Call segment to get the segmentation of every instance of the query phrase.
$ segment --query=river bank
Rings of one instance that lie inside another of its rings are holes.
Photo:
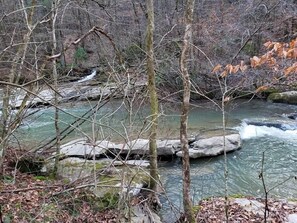
[[[151,212],[147,212],[145,217],[139,210],[150,210],[142,203],[149,199],[145,192],[131,199],[129,203],[125,202],[124,207],[117,201],[118,197],[107,197],[98,199],[92,192],[92,186],[78,182],[72,184],[64,179],[56,179],[44,176],[22,173],[16,169],[12,165],[17,157],[23,156],[25,151],[22,152],[16,149],[8,150],[9,158],[5,160],[5,180],[1,183],[0,200],[1,208],[0,217],[3,222],[26,222],[33,221],[64,222],[133,222],[137,223],[142,219],[148,219],[148,222],[158,218]],[[267,200],[257,197],[238,194],[228,196],[228,216],[230,222],[240,222],[244,223],[255,222],[264,222],[265,204],[267,204],[267,222],[281,222],[292,223],[296,222],[297,212],[297,203],[295,199],[273,198],[269,197]],[[225,202],[224,198],[218,197],[211,197],[203,200],[196,200],[195,210],[196,222],[203,222],[208,223],[219,222],[225,222]],[[182,213],[182,209],[170,212],[172,216],[176,215],[178,219]],[[153,222],[174,222],[164,218],[161,220],[156,220]],[[183,223],[182,218],[176,222]]]
[[[263,187],[259,178],[259,171],[261,164],[263,152],[265,152],[265,174],[268,188],[272,188],[295,174],[296,168],[295,161],[297,146],[296,131],[292,129],[283,129],[281,125],[267,126],[265,124],[271,125],[273,120],[283,124],[285,120],[290,120],[288,127],[292,127],[294,121],[282,115],[296,112],[296,105],[277,104],[256,100],[250,101],[238,100],[229,104],[226,111],[227,127],[239,132],[242,139],[242,149],[227,155],[228,161],[229,177],[228,182],[230,194],[241,194],[245,196],[264,197]],[[133,140],[141,137],[145,138],[146,131],[141,132],[140,129],[145,129],[144,124],[149,113],[148,106],[142,106],[142,110],[137,110],[137,115],[130,117],[122,100],[113,101],[97,113],[100,126],[104,126],[96,137],[107,136],[110,141],[114,140],[118,143],[127,138],[118,137],[120,133],[129,132],[129,139]],[[218,156],[191,160],[192,195],[196,204],[205,198],[216,196],[224,196],[224,187],[223,156]],[[159,168],[162,184],[166,193],[160,197],[163,207],[160,212],[164,222],[170,223],[180,217],[182,200],[181,196],[182,181],[181,160],[178,158],[171,161],[159,162]],[[222,118],[220,110],[208,103],[199,103],[190,108],[189,127],[190,134],[207,133],[211,135],[214,129],[221,129]],[[28,141],[38,139],[47,139],[54,135],[54,127],[51,121],[54,113],[54,109],[47,109],[34,114],[28,121],[30,128],[25,125],[19,129],[27,134],[22,136],[22,141],[27,137]],[[179,110],[173,106],[166,106],[163,103],[159,126],[160,126],[159,135],[161,139],[178,138]],[[293,178],[284,184],[273,189],[270,193],[271,197],[294,199],[295,195],[295,186]],[[74,138],[85,136],[86,132],[92,140],[92,122],[87,122],[72,134]],[[83,103],[67,107],[67,111],[73,113],[78,116],[94,105],[87,103]],[[68,116],[61,116],[66,127],[71,120]],[[130,120],[134,125],[130,130]],[[256,127],[255,123],[265,123]],[[107,130],[116,128],[117,132]],[[116,112],[110,116],[111,110]],[[83,129],[84,134],[80,135]]]

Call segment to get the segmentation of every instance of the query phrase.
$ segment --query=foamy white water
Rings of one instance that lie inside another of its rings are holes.
[[[96,70],[94,69],[91,74],[76,82],[80,83],[93,79],[96,75]]]
[[[260,126],[252,125],[246,124],[248,123],[243,122],[239,128],[238,126],[238,130],[240,134],[242,139],[248,139],[258,137],[272,136],[280,138],[293,139],[297,139],[297,131],[296,129],[292,129],[284,130],[274,127]]]

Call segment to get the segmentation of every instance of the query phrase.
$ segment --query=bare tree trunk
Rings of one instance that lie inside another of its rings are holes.
[[[141,26],[138,13],[137,8],[135,1],[136,0],[131,0],[132,5],[133,7],[134,15],[135,19],[134,20],[138,28],[137,34],[138,32],[138,37],[137,42],[139,47],[142,48],[142,40],[141,36],[142,38]]]
[[[146,0],[147,8],[148,19],[147,30],[146,42],[147,60],[147,65],[148,83],[148,87],[150,96],[151,116],[151,131],[149,139],[150,164],[150,188],[155,191],[157,190],[158,173],[157,160],[157,150],[156,139],[158,120],[158,100],[156,90],[155,80],[154,61],[153,39],[154,27],[154,11],[153,0]]]
[[[3,96],[2,110],[1,125],[1,133],[0,152],[0,176],[4,175],[3,174],[3,164],[5,153],[7,141],[7,127],[10,111],[10,107],[9,103],[11,91],[10,86],[6,86],[4,89]]]
[[[225,189],[225,198],[224,202],[225,210],[225,219],[226,223],[230,222],[229,221],[229,214],[228,216],[229,211],[229,207],[228,192],[228,163],[227,159],[226,142],[226,118],[225,103],[227,103],[229,99],[226,96],[227,90],[226,86],[228,85],[225,83],[225,87],[224,92],[222,98],[222,106],[221,104],[222,109],[223,135],[223,139],[224,157],[224,171]]]
[[[60,138],[59,117],[59,110],[56,106],[55,109],[55,118],[54,116],[55,121],[56,141],[56,155],[53,174],[56,178],[57,175],[59,159],[60,151]],[[52,55],[55,55],[57,49],[56,28],[55,27],[56,23],[58,6],[60,2],[60,0],[54,0],[52,6],[52,40],[53,42]],[[56,59],[54,59],[53,62],[53,74],[55,92],[54,103],[57,107],[58,103],[58,92],[57,94],[58,86],[58,79],[57,66]]]
[[[190,49],[190,42],[192,38],[192,26],[193,20],[194,0],[188,0],[187,3],[185,15],[185,32],[183,40],[183,46],[180,61],[180,67],[183,80],[183,86],[184,90],[183,95],[183,101],[181,110],[181,118],[180,135],[181,145],[183,153],[182,164],[183,162],[183,202],[185,217],[185,222],[194,222],[195,220],[194,214],[192,206],[192,202],[190,196],[190,171],[189,150],[187,133],[188,117],[190,97],[190,90],[191,86],[190,77],[187,68],[187,61],[189,57]]]

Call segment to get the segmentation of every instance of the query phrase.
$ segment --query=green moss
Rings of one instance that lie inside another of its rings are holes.
[[[76,50],[74,55],[75,61],[79,62],[81,61],[85,61],[88,57],[86,50],[82,47],[78,47]]]
[[[40,176],[38,175],[33,177],[35,178],[33,179],[43,181],[53,180],[54,179],[51,175],[47,176]]]
[[[101,163],[96,163],[95,165],[95,169],[98,170],[103,169],[106,165],[107,164]]]
[[[280,99],[282,98],[280,94],[278,93],[271,93],[268,97],[267,99],[271,101],[281,100]]]
[[[2,178],[4,183],[11,183],[15,180],[14,179],[13,177],[8,175],[5,175],[0,178]]]
[[[244,198],[246,197],[242,194],[233,194],[228,197],[232,198]]]
[[[63,178],[63,183],[66,184],[70,183],[71,181],[69,179],[65,178]]]
[[[66,162],[60,165],[63,167],[70,168],[89,168],[93,169],[94,167],[95,166],[95,169],[98,170],[103,169],[107,164],[103,162],[97,163],[96,161],[95,165],[93,163],[89,162],[85,161],[87,162],[74,162],[68,161],[70,162]]]
[[[112,175],[100,175],[99,178],[99,182],[102,181],[109,181],[113,179],[116,179],[116,177]]]
[[[90,205],[93,210],[99,211],[116,208],[116,207],[118,204],[120,196],[119,195],[116,190],[110,190],[110,188],[109,187],[109,191],[104,193],[103,195],[99,197],[92,193],[87,192],[81,197],[75,201],[77,203],[75,204],[81,205],[82,202],[86,202]],[[75,208],[72,209],[75,210]]]
[[[116,208],[117,205],[119,201],[119,195],[111,192],[106,193],[102,198],[101,197],[99,202],[98,205],[99,209],[102,210],[107,209],[111,209]]]
[[[284,92],[282,93],[273,93],[268,96],[268,100],[273,102],[280,103],[297,104],[297,93],[295,92]]]
[[[289,198],[288,201],[295,202],[297,202],[297,198]]]
[[[202,206],[200,205],[197,205],[193,206],[193,211],[195,214],[199,212],[202,208]]]
[[[257,45],[253,42],[249,42],[244,46],[243,51],[247,54],[251,56],[256,55],[257,55],[258,50]]]
[[[84,163],[82,162],[72,162],[68,161],[70,162],[66,162],[62,164],[61,165],[61,166],[66,167],[82,167]]]

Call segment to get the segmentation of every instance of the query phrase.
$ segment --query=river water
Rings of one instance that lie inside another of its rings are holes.
[[[242,139],[242,149],[228,154],[228,189],[229,194],[264,196],[262,181],[258,178],[261,168],[263,151],[265,151],[264,164],[264,175],[267,188],[271,190],[268,196],[291,198],[296,197],[297,185],[294,177],[297,173],[297,126],[297,120],[289,121],[290,129],[280,129],[272,127],[248,125],[245,120],[288,122],[282,115],[288,113],[297,112],[297,107],[293,105],[275,104],[258,100],[251,101],[236,101],[227,106],[227,127],[238,130]],[[140,109],[138,104],[133,109],[133,115],[129,115],[130,108],[120,101],[115,101],[102,108],[96,114],[97,125],[87,122],[72,133],[70,138],[76,138],[87,134],[91,137],[112,139],[114,141],[121,141],[125,137],[135,138],[147,136],[148,114],[148,105],[143,105]],[[219,196],[224,195],[224,159],[223,156],[191,160],[192,196],[194,201],[213,196]],[[162,213],[165,220],[170,223],[177,216],[182,205],[182,171],[181,160],[177,159],[171,162],[160,163],[160,174],[162,183],[166,190],[166,195],[161,197],[164,206]],[[18,134],[24,143],[38,144],[48,139],[54,135],[53,114],[54,110],[51,108],[40,111],[26,119]],[[191,108],[189,120],[189,132],[193,135],[200,133],[212,134],[212,130],[222,128],[222,116],[220,110],[211,104],[202,102]],[[178,138],[179,130],[179,106],[163,105],[161,109],[161,115],[159,126],[159,137],[164,138]],[[65,111],[78,116],[88,110],[94,104],[83,103],[65,106]],[[61,129],[76,118],[61,112]]]

